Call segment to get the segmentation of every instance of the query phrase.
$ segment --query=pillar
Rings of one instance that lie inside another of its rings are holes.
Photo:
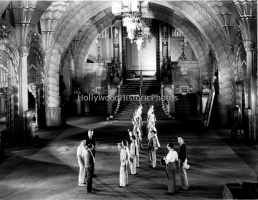
[[[251,130],[249,130],[249,139],[256,140],[257,138],[256,127],[257,129],[256,121],[257,121],[256,117],[257,109],[257,82],[256,84],[257,78],[257,67],[255,63],[255,53],[256,55],[255,48],[255,43],[251,41],[245,41],[244,43],[246,52],[247,70],[247,75],[248,95],[248,108],[252,109],[251,110],[251,119],[249,119],[249,120],[251,124]]]
[[[27,63],[27,59],[29,51],[28,50],[26,46],[21,46],[19,49],[19,54],[20,58],[19,63],[19,116],[22,117],[24,116],[24,112],[28,110],[28,82]]]
[[[243,39],[246,52],[247,71],[247,75],[245,79],[247,86],[248,91],[247,92],[247,98],[245,114],[245,118],[248,122],[248,126],[244,128],[246,129],[245,135],[247,139],[257,140],[257,126],[256,124],[258,115],[257,102],[257,58],[256,54],[257,42],[257,1],[241,0],[233,0],[238,10],[240,16],[237,20]]]
[[[62,124],[62,114],[60,104],[59,83],[59,69],[61,54],[61,49],[55,50],[57,49],[55,49],[50,52],[49,50],[45,51],[45,66],[49,58],[51,61],[48,67],[44,66],[46,76],[45,87],[45,102],[46,126],[50,127],[55,126],[61,126]]]

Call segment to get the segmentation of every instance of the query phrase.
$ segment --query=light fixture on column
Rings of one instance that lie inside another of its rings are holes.
[[[112,2],[112,13],[116,16],[120,15],[121,17],[122,15],[123,26],[125,26],[127,31],[128,37],[131,41],[131,44],[135,38],[138,31],[142,31],[143,27],[142,24],[142,20],[140,19],[143,13],[147,13],[149,8],[148,1],[145,1],[141,2],[137,0],[130,0],[124,1],[126,0],[119,2],[115,2],[117,1]]]

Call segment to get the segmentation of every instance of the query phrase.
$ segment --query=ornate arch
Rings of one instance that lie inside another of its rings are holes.
[[[226,105],[231,105],[234,91],[234,82],[232,66],[232,60],[229,55],[230,53],[227,45],[227,41],[223,34],[222,30],[218,24],[208,12],[200,5],[201,3],[205,4],[205,2],[195,2],[186,1],[182,2],[158,2],[154,4],[166,6],[170,9],[174,10],[174,13],[180,17],[185,20],[189,20],[202,34],[215,51],[217,59],[219,63],[219,69],[221,72],[221,81],[220,85],[221,90],[220,94],[221,100],[221,104]],[[108,10],[111,6],[110,2],[105,3],[101,2],[82,2],[80,8],[69,13],[68,17],[61,23],[55,32],[55,36],[54,39],[55,43],[51,51],[51,57],[48,59],[52,61],[51,67],[47,67],[49,68],[58,67],[58,57],[53,56],[53,52],[57,52],[59,47],[62,53],[64,48],[66,48],[71,41],[73,37],[83,24],[90,19],[95,20],[91,23],[93,24],[106,14],[105,8]],[[92,38],[87,40],[87,45],[91,45]],[[95,31],[92,30],[91,32],[98,33],[95,28]],[[89,14],[85,16],[85,13],[89,13]],[[84,50],[84,54],[88,53]],[[155,18],[159,18],[156,15]],[[89,36],[92,34],[86,34]],[[81,60],[81,56],[79,59]]]
[[[234,96],[234,82],[233,61],[230,55],[230,50],[226,38],[224,37],[222,29],[220,27],[210,14],[202,7],[198,4],[204,3],[206,2],[200,2],[184,1],[182,2],[178,2],[173,4],[170,2],[164,2],[158,3],[175,10],[175,14],[179,15],[182,18],[187,18],[202,34],[211,46],[215,52],[219,65],[219,70],[221,75],[220,90],[220,94],[219,99],[221,105],[232,105]]]
[[[202,69],[204,75],[207,75],[208,67],[208,58],[206,53],[204,53],[208,51],[205,46],[203,38],[201,38],[197,31],[193,26],[177,16],[172,14],[172,12],[165,12],[163,10],[155,9],[157,10],[152,10],[152,14],[146,17],[155,18],[164,21],[177,28],[181,30],[186,36],[188,38],[191,45],[199,62],[199,64]],[[89,52],[91,45],[96,38],[96,34],[98,34],[102,31],[99,29],[101,26],[103,30],[107,28],[112,25],[112,15],[108,18],[107,18],[108,15],[96,22],[95,24],[90,23],[83,35],[83,36],[78,49],[78,56],[76,60],[78,60],[77,67],[77,76],[82,75],[82,69],[86,62]],[[78,77],[79,80],[82,77]]]
[[[16,47],[11,39],[13,34],[14,34],[14,29],[8,25],[5,21],[1,20],[0,23],[0,56],[3,55],[8,59],[7,61],[11,67],[6,69],[8,73],[8,78],[6,86],[3,90],[5,100],[5,104],[7,108],[7,114],[6,119],[7,117],[6,124],[7,128],[8,136],[7,135],[8,144],[12,142],[14,138],[14,117],[18,115],[18,111],[19,107],[18,102],[18,86],[19,82],[18,75],[19,59],[19,55],[18,51]],[[8,63],[7,62],[7,67],[8,67]]]
[[[40,69],[39,69],[41,77],[42,84],[43,83],[45,82],[44,77],[44,61],[43,57],[42,40],[42,36],[38,33],[34,31],[30,31],[27,38],[27,47],[29,47],[29,52],[35,54],[36,58],[37,58],[38,62],[40,65]]]
[[[0,51],[2,51],[6,53],[6,55],[8,55],[13,67],[14,67],[15,77],[18,85],[18,72],[19,60],[19,56],[18,51],[16,47],[12,42],[13,41],[9,40],[3,39],[5,40],[0,40]],[[9,72],[10,74],[10,71]]]
[[[74,36],[81,27],[90,19],[95,15],[94,19],[97,20],[106,14],[104,9],[111,8],[111,2],[82,2],[79,6],[75,7],[75,9],[69,13],[67,17],[61,22],[54,33],[53,44],[50,49],[45,52],[45,57],[47,61],[44,68],[45,74],[45,91],[46,103],[48,107],[59,107],[60,102],[59,95],[59,71],[60,59],[65,49],[67,49],[70,43]],[[85,13],[90,13],[86,16]]]

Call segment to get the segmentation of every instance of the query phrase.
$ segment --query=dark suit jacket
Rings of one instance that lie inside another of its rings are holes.
[[[87,135],[86,140],[86,145],[91,144],[93,144],[94,146],[95,149],[95,139],[94,136],[90,139]]]
[[[87,149],[85,157],[85,167],[94,167],[94,162],[92,154],[89,149]]]
[[[187,157],[187,149],[185,144],[183,142],[183,144],[179,146],[178,154],[178,158],[182,161],[180,162],[183,163]]]
[[[92,152],[95,157],[95,152],[96,154],[95,149],[96,145],[94,136],[90,139],[87,135],[86,140],[86,145],[91,144],[95,145],[94,146],[94,148]]]

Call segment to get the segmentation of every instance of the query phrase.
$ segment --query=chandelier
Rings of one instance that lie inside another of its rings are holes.
[[[150,28],[146,25],[144,21],[141,21],[141,29],[137,31],[136,32],[135,36],[135,40],[137,47],[138,50],[141,50],[145,41],[145,38],[148,38],[150,35]]]
[[[123,19],[122,18],[123,26],[127,28],[126,29],[128,37],[130,40],[132,44],[134,39],[135,40],[137,45],[141,43],[142,45],[143,38],[144,38],[151,33],[149,33],[150,30],[146,25],[141,18],[142,14],[147,13],[149,8],[148,1],[141,1],[141,2],[137,0],[122,0],[121,2],[117,2],[117,1],[112,2],[112,13],[116,16],[121,15]]]

